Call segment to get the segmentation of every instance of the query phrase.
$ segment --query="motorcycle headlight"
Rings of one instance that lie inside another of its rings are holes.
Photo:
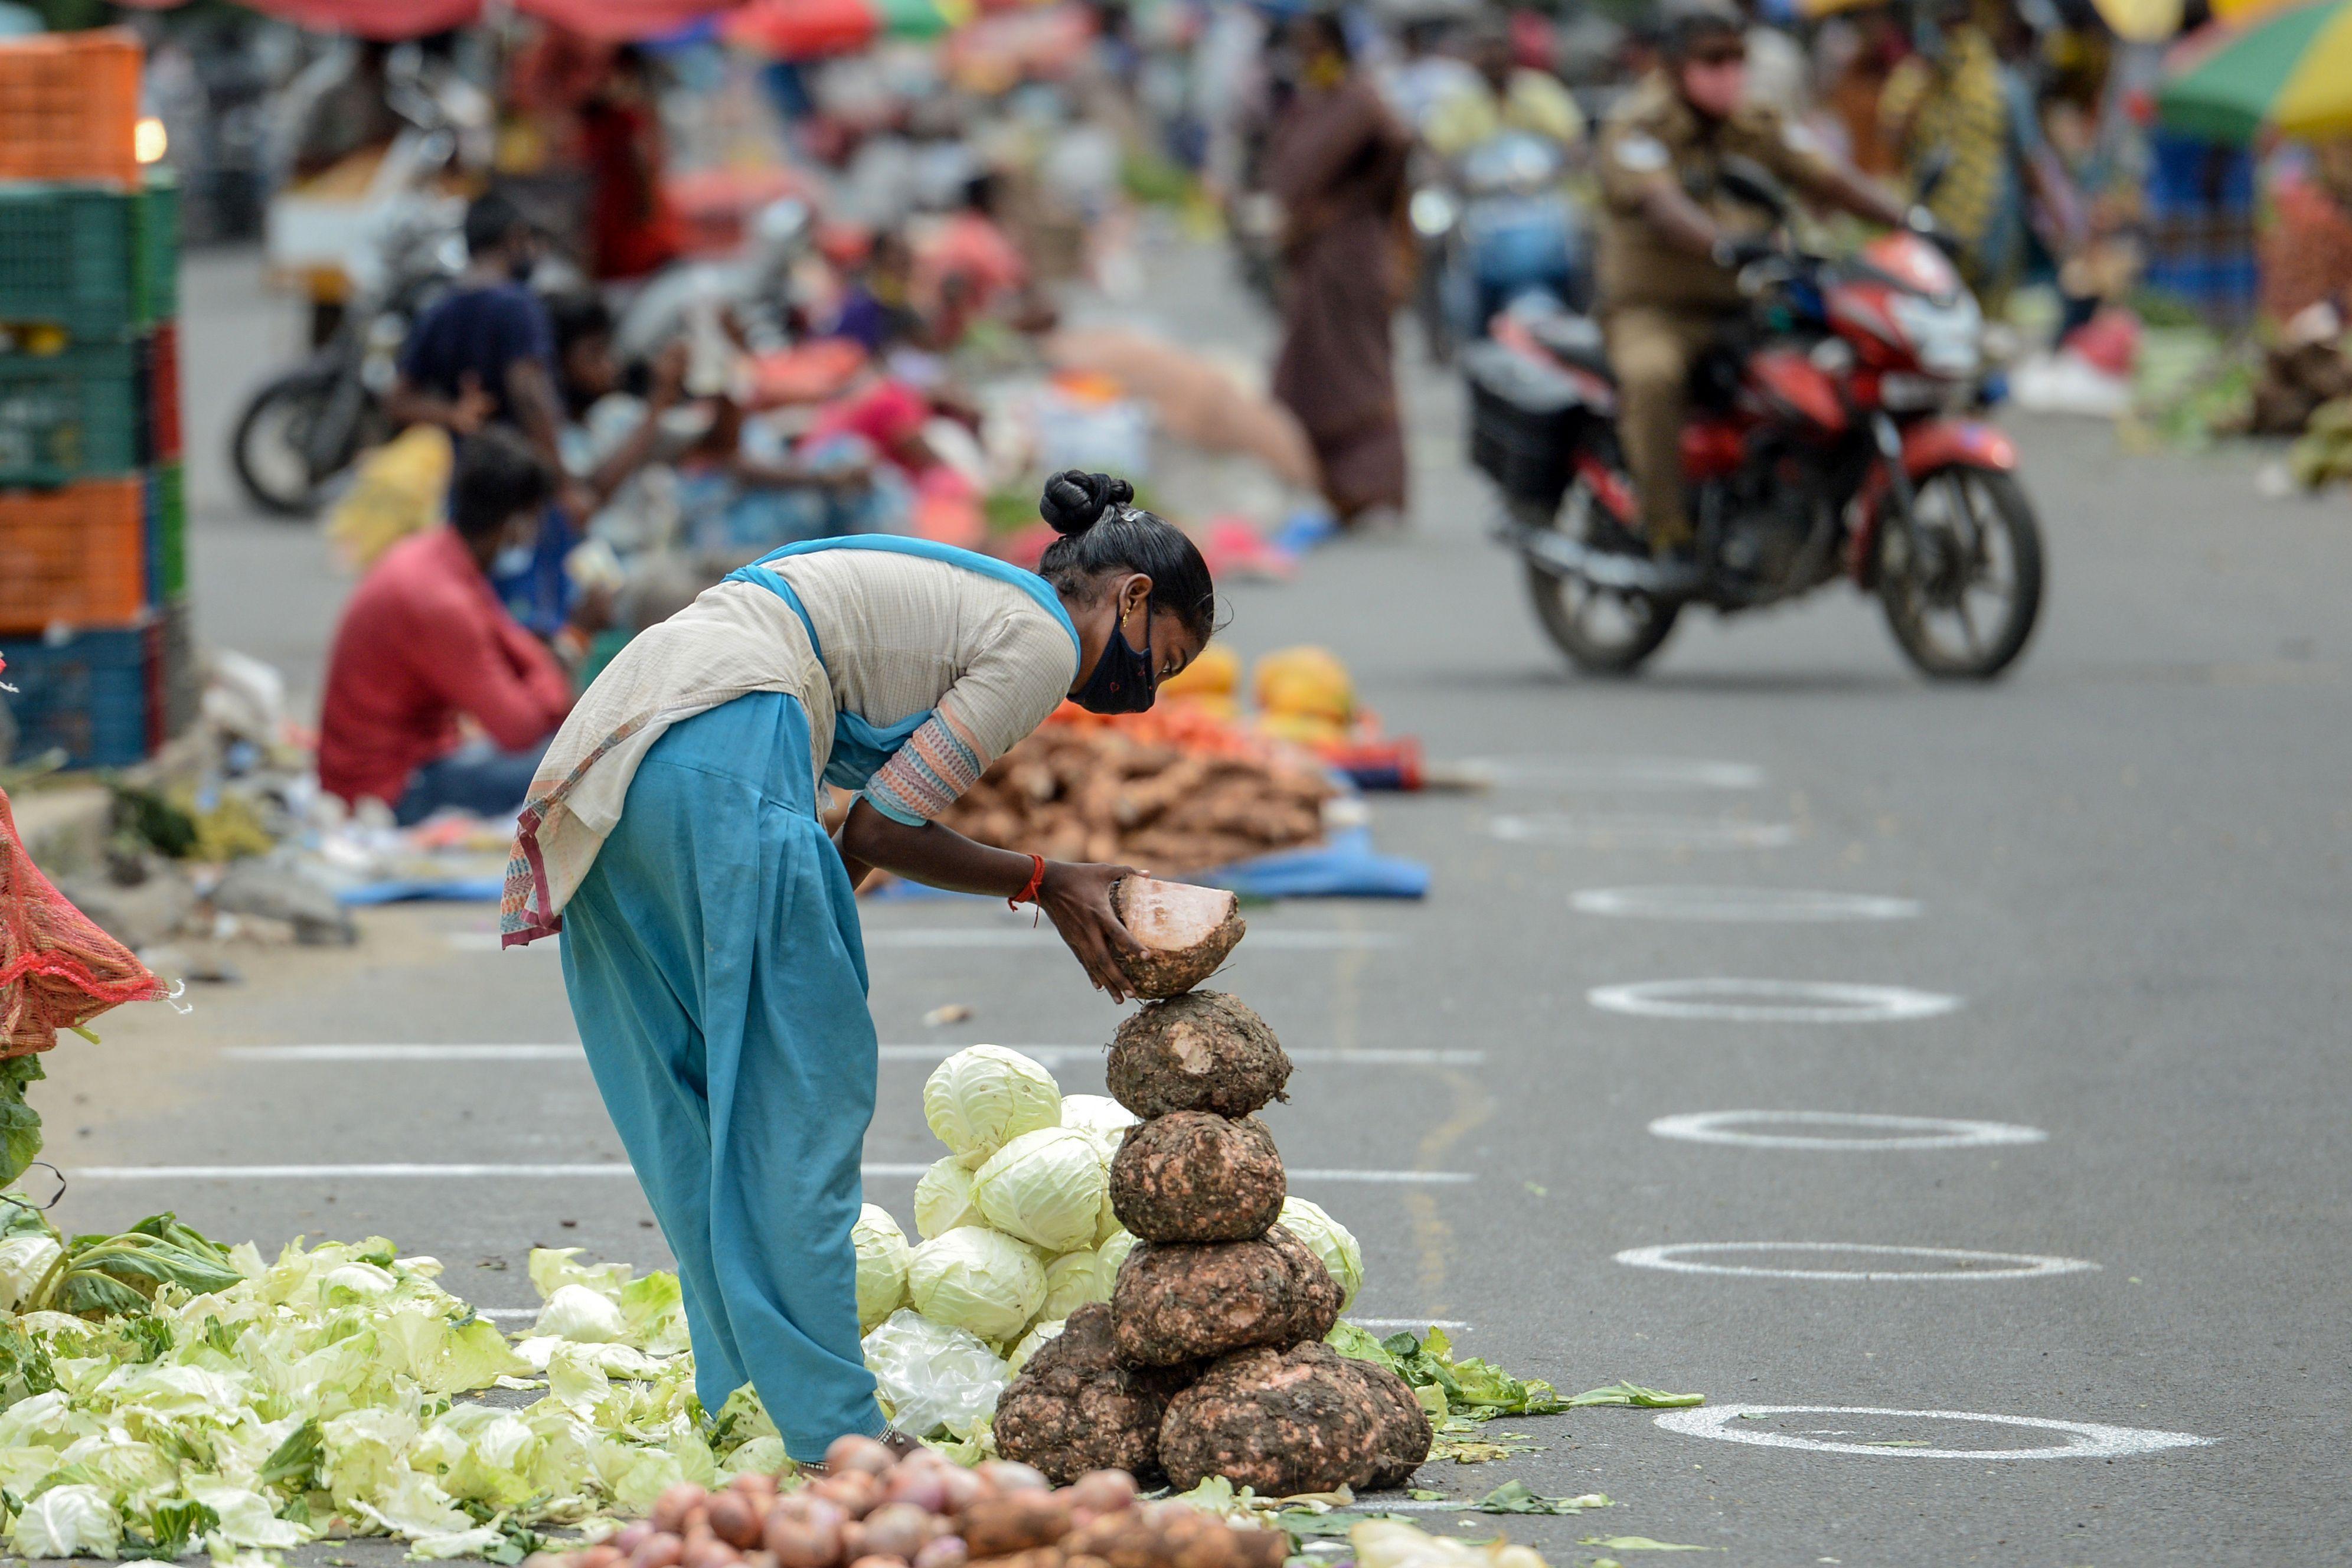
[[[1919,295],[1895,294],[1890,308],[1895,324],[1911,344],[1922,368],[1931,374],[1957,380],[1976,374],[1980,367],[1983,324],[1980,310],[1973,296],[1962,291],[1943,304]]]
[[[1454,204],[1445,193],[1433,187],[1425,187],[1412,194],[1409,205],[1409,218],[1417,234],[1433,238],[1442,236],[1452,228],[1455,218]]]

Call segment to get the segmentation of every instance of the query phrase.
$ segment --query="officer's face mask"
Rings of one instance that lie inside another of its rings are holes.
[[[1700,113],[1717,121],[1728,118],[1743,103],[1746,89],[1746,58],[1744,51],[1697,56],[1685,62],[1680,68],[1680,83],[1684,98]]]

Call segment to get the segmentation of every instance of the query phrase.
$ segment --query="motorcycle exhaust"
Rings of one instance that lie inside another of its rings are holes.
[[[1574,577],[1600,588],[1665,597],[1672,590],[1658,564],[1647,558],[1613,551],[1596,551],[1556,529],[1530,527],[1506,514],[1497,524],[1496,536],[1518,551],[1538,568],[1557,576]]]

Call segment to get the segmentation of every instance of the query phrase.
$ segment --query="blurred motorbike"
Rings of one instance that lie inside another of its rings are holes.
[[[320,509],[330,487],[368,447],[387,437],[381,403],[396,380],[398,353],[414,320],[446,290],[466,263],[462,232],[464,201],[443,188],[443,175],[475,155],[467,151],[478,136],[478,106],[458,97],[463,84],[443,86],[421,75],[412,60],[388,78],[388,101],[407,124],[384,154],[358,208],[367,215],[339,260],[352,290],[333,333],[301,363],[269,379],[250,394],[232,429],[231,459],[241,486],[258,509],[279,517],[306,518]]]
[[[1745,267],[1739,279],[1752,308],[1697,365],[1681,448],[1698,546],[1696,581],[1651,559],[1615,431],[1616,390],[1597,322],[1555,307],[1527,303],[1503,312],[1489,341],[1464,353],[1472,402],[1470,456],[1501,489],[1507,507],[1499,535],[1520,552],[1535,609],[1549,636],[1581,670],[1618,674],[1633,672],[1665,641],[1685,605],[1706,604],[1725,615],[1788,599],[1842,576],[1878,596],[1895,641],[1927,676],[1990,679],[2020,656],[2034,626],[2042,590],[2042,550],[2035,510],[2017,478],[2018,450],[2005,433],[1969,416],[1981,400],[1984,325],[1978,304],[1944,253],[1919,234],[1897,230],[1842,260],[1784,247]],[[1760,167],[1728,166],[1724,188],[1785,220],[1787,198]]]
[[[809,204],[789,195],[766,204],[752,217],[749,240],[740,254],[720,260],[692,259],[677,262],[659,272],[635,293],[615,324],[614,352],[624,363],[648,363],[663,346],[682,334],[709,336],[714,317],[726,317],[742,335],[745,347],[757,355],[789,346],[788,317],[793,270],[812,252],[816,227]]]
[[[1432,361],[1450,364],[1461,343],[1482,337],[1493,317],[1517,301],[1536,297],[1571,310],[1583,310],[1591,302],[1589,247],[1581,216],[1561,185],[1565,155],[1556,142],[1525,132],[1506,131],[1472,148],[1451,174],[1429,180],[1412,193],[1407,209],[1421,258],[1414,304]]]

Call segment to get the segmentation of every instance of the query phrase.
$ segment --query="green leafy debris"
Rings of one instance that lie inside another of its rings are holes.
[[[1705,1396],[1700,1394],[1675,1394],[1622,1382],[1609,1386],[1587,1391],[1563,1401],[1563,1408],[1581,1408],[1598,1406],[1626,1406],[1644,1408],[1672,1408],[1703,1405]]]
[[[1600,1493],[1571,1497],[1549,1497],[1537,1493],[1523,1481],[1515,1479],[1499,1486],[1475,1503],[1467,1505],[1475,1510],[1492,1513],[1544,1515],[1575,1515],[1590,1510],[1613,1506],[1612,1500]]]

